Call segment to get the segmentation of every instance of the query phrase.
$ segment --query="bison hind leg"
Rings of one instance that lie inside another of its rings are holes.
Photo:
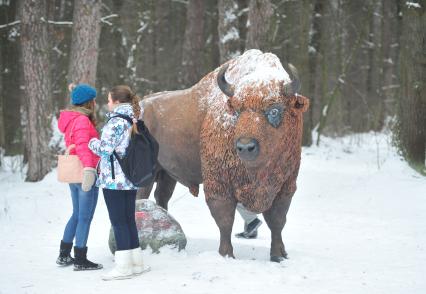
[[[140,188],[137,191],[136,198],[137,200],[144,199],[148,199],[152,190],[154,182],[153,180],[148,186]]]
[[[274,252],[273,254],[271,249],[271,252],[270,261],[279,263],[283,261],[284,259],[288,259],[288,256],[286,250],[285,252],[284,244],[282,244],[282,247],[280,251],[279,255],[274,255]]]
[[[158,205],[167,210],[168,208],[168,203],[174,191],[176,184],[176,180],[171,177],[165,170],[161,170],[157,175],[157,185],[154,194],[154,196],[156,200],[157,205]]]

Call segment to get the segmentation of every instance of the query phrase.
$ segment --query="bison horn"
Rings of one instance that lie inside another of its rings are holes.
[[[289,63],[289,67],[291,72],[291,77],[292,79],[290,83],[284,85],[283,88],[283,92],[284,96],[289,97],[293,96],[296,92],[297,93],[300,89],[301,84],[299,79],[297,70],[293,65]]]
[[[234,86],[228,83],[225,78],[225,73],[228,68],[229,64],[222,66],[217,76],[217,83],[222,92],[229,97],[233,97],[234,93]]]

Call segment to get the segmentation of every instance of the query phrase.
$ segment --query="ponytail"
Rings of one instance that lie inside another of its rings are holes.
[[[130,96],[131,96],[131,103],[134,115],[134,117],[137,119],[135,120],[139,119],[141,113],[141,109],[139,104],[140,100],[141,100],[139,96],[132,92]],[[133,134],[138,133],[137,126],[135,122],[134,122],[132,126],[132,132]]]
[[[134,93],[131,93],[131,102],[135,118],[138,119],[139,119],[141,113],[141,109],[139,103],[141,100],[141,98]]]

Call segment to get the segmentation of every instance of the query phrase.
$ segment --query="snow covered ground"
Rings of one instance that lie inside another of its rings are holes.
[[[419,176],[403,162],[390,145],[388,135],[365,134],[337,139],[324,138],[320,147],[304,148],[297,190],[291,206],[283,236],[290,259],[278,264],[269,262],[270,235],[266,225],[261,225],[258,240],[233,239],[235,259],[221,258],[217,252],[219,232],[207,208],[202,194],[197,198],[192,197],[185,187],[178,186],[169,205],[171,214],[180,222],[188,238],[187,249],[181,252],[164,247],[159,254],[151,254],[150,249],[144,252],[146,263],[153,267],[151,272],[130,280],[104,282],[100,278],[103,271],[73,272],[72,267],[58,268],[55,263],[63,230],[71,211],[71,203],[67,185],[56,182],[56,172],[51,173],[40,183],[25,183],[20,172],[13,173],[9,170],[13,160],[3,166],[0,177],[0,293],[217,293],[399,293],[426,293],[426,178]],[[109,270],[114,264],[107,244],[109,228],[109,221],[103,197],[101,193],[88,242],[89,258],[104,265],[104,270]],[[241,231],[243,224],[237,215],[233,233]]]

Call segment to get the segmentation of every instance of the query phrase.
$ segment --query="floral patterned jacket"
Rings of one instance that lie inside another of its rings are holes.
[[[110,158],[114,150],[121,157],[125,155],[125,151],[128,145],[130,140],[131,124],[123,118],[113,117],[118,114],[123,114],[134,118],[132,107],[130,103],[121,103],[113,111],[106,114],[109,120],[103,127],[100,140],[95,138],[90,140],[88,146],[94,153],[101,157],[100,163],[100,174],[97,181],[97,186],[105,189],[120,190],[135,190],[137,189],[125,176],[118,162],[115,158],[113,159],[115,179],[112,179],[111,163]]]

